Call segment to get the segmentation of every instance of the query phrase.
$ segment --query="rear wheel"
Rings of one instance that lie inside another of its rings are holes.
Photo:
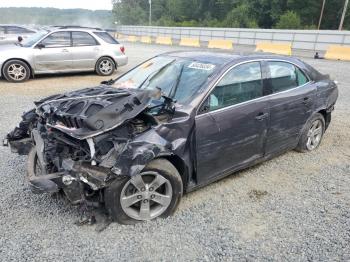
[[[105,203],[107,210],[113,219],[122,224],[134,224],[141,221],[145,221],[154,219],[158,217],[167,217],[174,212],[182,196],[183,190],[183,186],[181,177],[176,168],[168,161],[164,159],[158,159],[153,161],[139,174],[132,177],[125,177],[115,180],[105,191]]]
[[[318,147],[321,143],[325,130],[325,120],[322,114],[318,113],[316,113],[306,124],[302,133],[297,147],[296,150],[300,152],[307,152],[312,151],[318,148]]]
[[[3,74],[6,80],[10,82],[14,82],[17,83],[27,81],[30,77],[30,69],[28,65],[24,62],[20,60],[11,60],[7,62],[6,62],[3,68]]]
[[[97,74],[101,75],[102,76],[107,76],[112,75],[116,68],[115,62],[110,58],[108,57],[103,57],[99,59],[96,64],[96,70]]]

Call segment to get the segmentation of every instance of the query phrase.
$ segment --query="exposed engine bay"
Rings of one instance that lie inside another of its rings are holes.
[[[75,204],[88,200],[102,202],[101,189],[106,187],[119,176],[124,175],[131,176],[141,171],[148,162],[163,153],[171,151],[171,144],[156,132],[146,133],[153,128],[172,119],[175,110],[174,103],[170,98],[160,96],[153,91],[130,89],[116,89],[104,84],[95,88],[89,88],[60,95],[52,96],[41,101],[35,102],[36,108],[22,115],[22,122],[12,132],[8,134],[6,143],[10,144],[12,151],[22,155],[29,155],[29,181],[32,191],[36,193],[51,192],[57,192],[62,189],[69,200]]]

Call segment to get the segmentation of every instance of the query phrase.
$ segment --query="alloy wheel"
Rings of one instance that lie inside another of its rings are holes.
[[[173,191],[170,181],[158,173],[154,172],[146,172],[132,177],[124,186],[122,190],[120,200],[123,211],[130,217],[140,221],[153,219],[159,216],[165,212],[171,203]]]
[[[308,132],[307,137],[307,145],[306,143],[307,149],[311,151],[317,148],[321,141],[321,139],[323,135],[323,124],[321,120],[317,119],[312,124]]]
[[[106,59],[107,60],[102,60],[99,65],[99,67],[100,71],[104,74],[109,74],[113,70],[113,66],[112,62]]]
[[[12,64],[8,67],[7,72],[8,76],[13,80],[17,81],[21,81],[25,79],[27,75],[27,72],[24,66],[20,64]]]

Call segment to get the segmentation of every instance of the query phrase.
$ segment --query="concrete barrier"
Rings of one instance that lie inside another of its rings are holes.
[[[181,46],[198,47],[200,47],[200,42],[199,38],[181,38],[180,45]]]
[[[121,34],[117,34],[117,39],[124,39],[127,37],[125,35]]]
[[[343,31],[333,30],[290,30],[268,29],[233,28],[188,27],[168,27],[146,26],[133,26],[122,25],[117,28],[118,32],[127,35],[133,35],[140,36],[147,35],[155,38],[159,36],[168,37],[177,42],[182,38],[199,38],[201,42],[209,42],[210,40],[219,39],[230,40],[236,45],[243,45],[254,46],[260,42],[267,42],[292,44],[293,50],[309,50],[313,52],[318,51],[326,51],[330,45],[350,45],[350,31],[342,30]]]
[[[138,41],[138,37],[137,36],[129,35],[127,39],[127,41],[132,42],[137,42]]]
[[[330,45],[325,54],[325,59],[338,60],[350,61],[350,46]]]
[[[233,42],[229,40],[215,39],[214,40],[210,40],[208,44],[208,48],[213,48],[224,49],[228,50],[233,49]]]
[[[287,55],[290,56],[292,53],[291,46],[290,42],[289,44],[283,44],[267,42],[261,42],[256,44],[256,48],[255,51],[259,51],[266,52],[283,55]]]
[[[156,38],[156,44],[168,45],[172,45],[173,44],[172,39],[171,37],[164,37],[160,36]]]
[[[152,40],[150,36],[142,36],[140,41],[143,43],[148,43],[148,44],[152,43]]]

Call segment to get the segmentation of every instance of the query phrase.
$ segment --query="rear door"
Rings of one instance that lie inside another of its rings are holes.
[[[95,70],[95,65],[99,57],[100,49],[100,45],[93,36],[86,32],[80,32],[72,32],[72,39],[73,45],[72,52],[73,64],[73,69],[80,70]]]
[[[72,70],[72,60],[71,33],[67,31],[62,31],[58,32],[54,32],[41,41],[34,50],[34,58],[35,68],[37,72],[56,72],[67,71]]]
[[[267,155],[283,152],[283,151],[294,148],[298,142],[299,135],[305,123],[312,113],[316,97],[316,87],[308,77],[300,68],[295,65],[285,61],[266,61],[266,65],[269,76],[267,83],[267,86],[270,94],[269,98],[270,116],[270,126],[267,133],[266,152]]]
[[[198,183],[204,183],[213,180],[221,174],[251,163],[260,158],[264,155],[264,144],[268,123],[268,103],[267,98],[263,96],[263,89],[262,72],[260,62],[249,62],[235,67],[228,72],[220,81],[209,96],[202,106],[199,114],[196,118],[196,148]]]

